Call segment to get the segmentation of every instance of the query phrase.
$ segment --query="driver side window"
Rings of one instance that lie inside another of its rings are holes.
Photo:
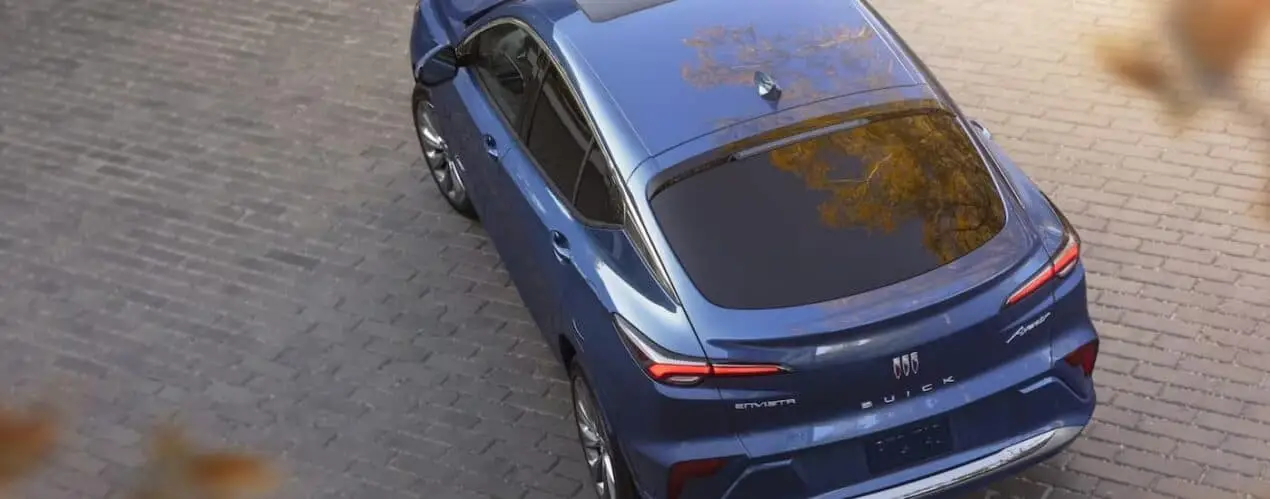
[[[531,36],[517,26],[510,24],[502,24],[481,32],[472,42],[471,55],[475,57],[474,72],[491,99],[513,127],[517,126],[524,110],[525,101],[530,85],[543,63],[541,49]]]

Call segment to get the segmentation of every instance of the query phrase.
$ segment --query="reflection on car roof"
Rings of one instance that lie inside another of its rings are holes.
[[[603,22],[611,20],[639,11],[643,10],[672,1],[673,0],[576,0],[579,8],[591,22]]]

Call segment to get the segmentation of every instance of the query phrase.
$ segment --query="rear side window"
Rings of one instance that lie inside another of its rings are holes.
[[[592,131],[589,127],[579,106],[566,86],[559,72],[554,69],[547,69],[542,82],[541,91],[534,102],[525,142],[528,151],[560,195],[589,221],[613,225],[621,224],[623,214],[617,190],[608,175],[609,167]]]
[[[722,307],[744,309],[797,306],[851,296],[921,275],[955,260],[983,245],[1001,231],[1005,222],[1004,204],[989,170],[955,118],[944,112],[891,118],[813,138],[736,159],[685,178],[655,195],[651,201],[655,219],[691,280],[707,299]]]
[[[615,225],[623,223],[620,194],[615,185],[611,183],[607,174],[608,166],[598,144],[594,144],[576,182],[573,192],[574,207],[585,217],[598,222]]]

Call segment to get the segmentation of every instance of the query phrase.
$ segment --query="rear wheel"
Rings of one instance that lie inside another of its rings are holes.
[[[427,91],[416,88],[412,100],[412,111],[416,133],[423,155],[424,162],[439,191],[454,210],[469,218],[476,218],[476,213],[469,197],[459,160],[448,147],[437,126],[433,106],[427,97]]]
[[[636,495],[630,473],[615,446],[585,375],[575,361],[570,370],[574,415],[588,473],[588,483],[599,499],[635,499]]]

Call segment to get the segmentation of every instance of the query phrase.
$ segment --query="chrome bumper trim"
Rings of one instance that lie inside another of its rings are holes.
[[[924,497],[965,483],[991,473],[1030,456],[1046,453],[1070,443],[1082,432],[1084,426],[1070,426],[1051,430],[1027,439],[980,459],[940,473],[884,490],[857,497],[856,499],[914,499]]]

